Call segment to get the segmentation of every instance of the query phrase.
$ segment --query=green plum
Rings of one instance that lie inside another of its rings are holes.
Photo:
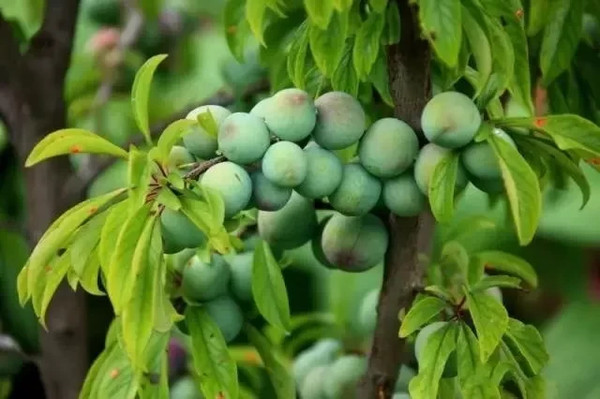
[[[225,207],[225,217],[230,218],[242,210],[249,204],[252,193],[252,182],[247,172],[240,166],[232,162],[223,162],[210,167],[200,178],[201,184],[216,191],[222,196]]]
[[[260,210],[269,211],[275,211],[281,209],[288,201],[291,196],[292,192],[291,188],[279,186],[273,183],[260,171],[256,171],[251,174],[252,186],[252,194],[251,203]]]
[[[192,257],[185,266],[182,275],[183,275],[182,286],[184,296],[191,301],[197,302],[208,301],[226,293],[230,277],[230,268],[222,256],[215,254],[211,256],[211,263],[204,262],[197,256]]]
[[[281,139],[296,142],[304,139],[310,135],[316,123],[316,109],[313,101],[309,94],[302,90],[295,88],[289,88],[277,92],[269,101],[268,106],[261,110],[257,110],[265,115],[265,123],[271,132]]]
[[[262,171],[265,177],[274,184],[283,187],[293,188],[302,183],[306,176],[308,170],[307,157],[301,148],[295,143],[288,141],[280,141],[270,146],[264,155],[262,162]]]
[[[345,399],[355,397],[356,387],[359,380],[366,370],[367,366],[367,362],[365,357],[356,355],[346,355],[339,358],[329,366],[327,377],[324,383],[324,390],[328,399]]]
[[[223,295],[203,304],[209,314],[215,322],[221,331],[226,342],[230,342],[238,336],[242,328],[244,319],[242,311],[235,301],[227,295]]]
[[[334,209],[348,216],[357,216],[366,214],[375,207],[379,200],[381,192],[381,183],[378,179],[371,175],[358,163],[352,163],[344,165],[342,181],[335,191],[328,197],[331,204]]]
[[[184,171],[180,169],[180,165],[190,164],[196,161],[195,160],[191,153],[183,146],[173,146],[170,152],[167,164],[168,171],[177,172],[183,175]]]
[[[390,211],[399,216],[405,217],[416,216],[426,207],[426,198],[420,190],[414,178],[412,170],[401,175],[385,181],[383,185],[382,197],[385,205]]]
[[[218,132],[218,148],[227,159],[238,164],[248,164],[259,160],[263,155],[269,146],[270,142],[270,137],[269,132],[264,122],[260,117],[247,113],[237,112],[228,116],[222,123]]]
[[[366,126],[366,117],[361,105],[355,98],[345,92],[334,91],[323,94],[314,102],[317,109],[317,118],[315,128],[313,132],[314,140],[322,147],[329,150],[334,150],[346,148],[359,140],[363,134]]]
[[[332,194],[342,181],[343,171],[343,165],[337,156],[333,153],[320,147],[315,143],[311,141],[304,149],[307,161],[307,173],[305,179],[300,185],[296,187],[296,191],[305,197],[313,199],[322,198]]]
[[[242,252],[244,253],[237,254],[229,258],[228,261],[230,268],[231,275],[230,282],[230,289],[233,295],[238,299],[242,301],[248,301],[252,299],[252,272],[254,255],[253,252]]]
[[[204,233],[186,217],[183,213],[166,208],[162,212],[160,219],[161,221],[161,234],[163,238],[163,249],[166,254],[171,254],[179,252],[186,248],[196,248],[202,246],[206,241],[206,237]]]
[[[183,142],[186,148],[193,154],[203,159],[209,159],[215,156],[216,151],[218,147],[217,138],[208,132],[198,123],[192,127],[188,133],[183,136]],[[218,131],[223,122],[231,113],[228,109],[217,105],[205,105],[196,108],[187,114],[186,119],[196,121],[199,115],[209,112],[215,122]]]
[[[428,196],[429,182],[438,163],[452,151],[432,143],[430,143],[421,148],[414,167],[414,176],[416,183],[423,194]],[[460,191],[466,186],[467,182],[466,174],[462,166],[459,164],[456,181],[456,191]]]

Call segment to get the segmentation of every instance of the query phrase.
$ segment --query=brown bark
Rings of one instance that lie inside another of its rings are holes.
[[[401,364],[407,360],[403,357],[405,344],[405,340],[399,338],[398,333],[400,324],[398,316],[401,309],[408,309],[422,284],[426,266],[418,261],[418,252],[428,252],[434,223],[431,213],[427,211],[417,217],[401,218],[394,215],[389,216],[390,245],[385,259],[384,276],[377,311],[377,323],[369,358],[367,372],[358,385],[358,398],[363,399],[391,399]],[[429,66],[430,54],[428,44],[420,38],[419,27],[415,9],[408,4],[409,0],[397,0],[402,21],[401,42],[387,48],[388,69],[390,80],[390,89],[395,107],[394,113],[396,117],[406,122],[422,136],[420,121],[421,112],[431,95]]]
[[[8,128],[11,141],[22,163],[36,143],[49,133],[66,126],[66,108],[63,96],[63,88],[67,69],[69,65],[79,0],[47,0],[43,24],[40,30],[32,39],[26,52],[21,53],[16,39],[8,22],[0,18],[0,51],[3,55],[0,65],[0,114]],[[60,286],[47,313],[48,332],[40,332],[41,352],[39,363],[47,398],[76,399],[88,365],[86,334],[85,302],[82,292],[74,293],[65,286]],[[72,193],[66,197],[62,188],[67,178],[72,172],[67,158],[58,158],[25,170],[26,203],[27,215],[26,232],[29,242],[34,245],[52,221],[79,198]]]

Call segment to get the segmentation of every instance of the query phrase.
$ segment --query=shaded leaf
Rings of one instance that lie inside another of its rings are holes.
[[[382,43],[385,45],[392,45],[397,43],[400,41],[401,31],[401,22],[399,10],[396,2],[390,2],[387,8],[386,15],[386,20],[384,30],[382,36]]]
[[[380,38],[384,27],[384,15],[373,11],[362,24],[356,33],[354,42],[353,59],[354,68],[359,78],[363,80],[368,76],[377,58],[379,51]]]
[[[476,258],[484,268],[503,272],[520,278],[533,288],[537,287],[538,279],[535,271],[531,265],[526,260],[506,252],[492,250],[484,251],[473,254],[473,258]]]
[[[224,19],[225,35],[229,49],[238,62],[243,63],[244,61],[244,49],[248,34],[250,33],[250,28],[245,17],[245,0],[228,0],[223,11]]]
[[[345,41],[347,32],[347,19],[336,11],[324,30],[315,25],[310,26],[309,31],[309,42],[311,51],[316,64],[320,71],[327,77],[331,76],[340,61],[343,54]]]
[[[429,200],[432,212],[436,219],[441,222],[449,221],[452,217],[454,212],[454,202],[455,190],[459,160],[459,154],[454,152],[449,152],[446,156],[438,162],[434,169],[433,173],[430,180],[429,189]]]
[[[350,40],[345,46],[344,54],[339,64],[335,70],[332,77],[331,82],[333,89],[337,91],[342,91],[352,95],[354,97],[358,96],[359,80],[356,71],[352,63],[352,51],[353,45]]]
[[[451,67],[457,65],[462,38],[461,19],[461,8],[459,0],[420,0],[419,5],[419,17],[423,34],[431,44],[438,58],[447,65]]]
[[[264,30],[264,18],[267,7],[267,3],[266,0],[246,0],[245,10],[246,20],[247,20],[251,30],[255,37],[261,45],[265,46],[263,34]]]

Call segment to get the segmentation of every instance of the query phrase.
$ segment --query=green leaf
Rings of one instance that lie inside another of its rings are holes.
[[[383,100],[388,106],[393,107],[393,100],[390,93],[389,86],[389,79],[386,61],[386,57],[384,51],[380,51],[380,53],[372,69],[369,78],[369,80],[373,85]]]
[[[585,207],[590,198],[591,190],[589,182],[577,162],[566,153],[558,149],[552,145],[544,141],[531,138],[528,136],[522,138],[518,135],[518,145],[521,149],[526,148],[530,151],[537,154],[551,162],[556,163],[560,171],[571,177],[581,190],[582,196],[582,203],[581,208]]]
[[[464,34],[474,58],[478,74],[477,73],[476,95],[482,90],[488,79],[492,70],[492,52],[489,39],[486,31],[471,14],[468,7],[462,6],[462,21]]]
[[[304,21],[298,28],[294,34],[287,57],[287,69],[290,79],[296,87],[303,89],[305,88],[305,71],[308,47],[309,45],[309,26],[308,21]]]
[[[71,265],[69,250],[67,250],[59,257],[57,257],[46,266],[45,271],[45,275],[40,276],[39,280],[35,282],[37,289],[32,297],[32,302],[34,310],[38,317],[41,324],[46,328],[45,317],[46,312],[51,300],[59,285],[66,275]],[[44,292],[41,296],[34,294],[37,292]]]
[[[574,55],[581,36],[582,26],[582,20],[585,2],[578,0],[550,0],[549,7],[546,11],[548,15],[541,46],[540,59],[540,66],[542,73],[543,81],[546,86],[550,84],[555,78],[568,68]]]
[[[502,119],[495,122],[498,126],[511,127],[520,127],[541,132],[550,136],[561,150],[580,149],[600,157],[600,127],[588,120],[577,115],[571,114],[563,114],[561,115],[551,115],[543,117],[511,118]],[[585,157],[589,160],[590,157]]]
[[[396,2],[391,2],[388,6],[385,16],[386,20],[384,28],[382,35],[382,44],[387,45],[392,45],[397,43],[400,41],[401,33],[401,23],[400,14]]]
[[[108,269],[106,277],[106,288],[116,315],[120,315],[123,307],[131,297],[132,293],[130,290],[133,282],[132,264],[138,243],[147,224],[150,216],[150,205],[144,205],[131,214],[123,223],[123,226],[118,235]],[[128,286],[129,290],[124,289]]]
[[[79,229],[69,249],[71,256],[71,263],[73,271],[81,283],[82,287],[88,292],[95,295],[103,295],[98,286],[98,272],[99,270],[98,247],[101,231],[109,213],[108,210],[93,218]]]
[[[512,44],[514,51],[514,72],[509,86],[509,90],[517,101],[521,104],[532,114],[533,112],[533,105],[531,95],[531,75],[529,63],[529,54],[527,37],[523,25],[516,22],[510,22],[505,26],[505,30]]]
[[[493,276],[487,276],[482,279],[471,287],[471,292],[484,291],[492,287],[520,288],[521,279],[515,277],[502,275],[495,275]]]
[[[126,151],[98,135],[83,129],[69,128],[55,131],[44,137],[33,149],[26,160],[25,166],[30,167],[46,159],[57,156],[66,154],[89,153],[105,154],[117,156],[126,159],[128,155]]]
[[[109,265],[115,248],[117,243],[117,239],[123,226],[123,221],[128,217],[129,209],[129,201],[123,201],[107,209],[108,215],[100,233],[99,252],[99,259],[102,270],[105,276],[108,274]]]
[[[454,152],[449,152],[446,156],[437,163],[432,174],[429,186],[429,200],[432,212],[436,219],[440,222],[447,222],[452,218],[454,211],[454,201],[456,181],[459,162],[459,154]]]
[[[549,4],[551,0],[537,0],[529,3],[527,31],[527,36],[534,36],[538,34],[544,27],[548,18],[548,12]]]
[[[82,271],[81,276],[76,276],[84,290],[93,295],[103,296],[104,292],[100,288],[98,282],[99,272],[100,268],[99,253],[99,249],[97,245],[92,251],[85,264]]]
[[[384,15],[373,11],[362,24],[356,34],[354,43],[353,60],[354,69],[361,80],[365,80],[368,76],[377,58],[379,51],[380,38],[384,27]]]
[[[353,3],[353,0],[333,0],[333,4],[336,10],[340,11],[344,11],[350,9]]]
[[[18,26],[20,32],[25,40],[30,40],[38,31],[42,25],[44,15],[46,0],[21,0],[17,1],[11,0],[0,0],[0,14],[8,21],[14,21]]]
[[[261,239],[256,245],[254,252],[254,256],[252,272],[252,293],[257,307],[260,313],[270,324],[283,330],[288,331],[290,327],[290,312],[287,293],[285,284],[280,267],[277,263],[268,244]]]
[[[177,313],[170,299],[170,293],[167,284],[167,266],[165,261],[159,263],[159,271],[157,272],[158,276],[155,280],[155,287],[153,288],[154,296],[154,304],[153,327],[156,332],[169,332],[173,326],[174,322],[183,320],[183,316]]]
[[[473,258],[480,262],[481,266],[487,269],[503,272],[520,278],[533,288],[537,287],[538,279],[535,271],[529,263],[523,259],[509,253],[493,250],[488,251],[484,251],[473,254]]]
[[[130,299],[123,303],[123,309],[121,314],[124,346],[135,370],[147,371],[144,356],[146,346],[150,339],[154,323],[154,317],[156,305],[155,301],[156,297],[155,289],[157,279],[163,279],[158,273],[165,270],[159,265],[162,261],[162,240],[160,230],[160,223],[156,223],[156,216],[149,219],[146,224],[137,244],[132,258],[131,271],[133,278],[127,279],[132,283],[123,285],[123,289],[131,292]]]
[[[269,340],[256,329],[250,325],[246,325],[246,330],[249,340],[259,353],[278,399],[291,399],[296,397],[296,389],[294,379],[290,371],[279,357],[281,356]]]
[[[461,6],[459,0],[420,0],[419,5],[419,18],[423,34],[431,44],[438,58],[444,63],[450,67],[457,65],[462,38],[461,19]]]
[[[144,135],[147,144],[153,144],[150,135],[148,108],[149,97],[152,79],[155,72],[160,63],[168,56],[165,54],[164,54],[154,56],[147,60],[137,72],[133,83],[131,95],[131,102],[133,114],[137,125]]]
[[[334,0],[304,0],[304,3],[306,10],[311,22],[319,28],[324,29],[328,26],[332,17],[334,9]]]
[[[508,328],[503,339],[507,346],[513,354],[521,369],[527,376],[531,377],[537,375],[548,362],[549,356],[546,350],[542,337],[536,328],[531,325],[526,325],[519,321],[511,318],[509,321]]]
[[[451,354],[456,348],[456,343],[458,332],[458,326],[454,322],[449,322],[443,327],[431,334],[425,346],[422,361],[419,365],[419,374],[410,381],[409,388],[410,395],[414,398],[433,399],[437,398],[438,388],[445,366],[446,362]]]
[[[266,46],[263,35],[264,29],[264,18],[267,7],[267,3],[266,0],[246,0],[245,11],[246,19],[255,37],[261,45]]]
[[[92,398],[91,394],[93,387],[102,376],[99,375],[100,371],[105,368],[107,359],[111,356],[111,351],[107,348],[99,354],[87,372],[83,385],[79,393],[79,399],[85,399]]]
[[[137,150],[133,145],[129,152],[128,169],[127,168],[129,204],[130,204],[132,210],[137,209],[144,204],[146,197],[151,171],[148,155],[146,152]]]
[[[198,374],[202,392],[206,398],[215,398],[232,399],[237,398],[239,389],[238,384],[236,364],[228,350],[226,343],[219,328],[211,318],[203,307],[189,306],[186,311],[186,321],[191,337],[191,348],[194,369]]]
[[[388,1],[389,0],[369,0],[369,4],[376,13],[383,13],[386,9]]]
[[[243,63],[244,61],[244,49],[248,34],[250,33],[250,28],[245,17],[245,0],[228,0],[224,9],[224,19],[225,35],[229,49],[238,62]]]
[[[480,359],[485,363],[492,354],[500,342],[502,337],[506,331],[508,326],[508,315],[506,310],[503,305],[494,298],[484,292],[470,292],[465,289],[466,302],[478,335],[480,350]]]
[[[334,72],[331,80],[332,88],[337,91],[342,91],[352,95],[355,98],[358,94],[359,82],[357,74],[352,64],[352,51],[353,45],[351,41],[346,43],[344,53],[340,62]]]
[[[399,332],[399,337],[404,338],[412,334],[444,310],[449,305],[444,301],[436,297],[428,296],[416,301],[402,320]]]
[[[160,204],[164,204],[167,208],[177,211],[182,208],[181,202],[178,196],[173,193],[168,187],[163,187],[155,200]]]
[[[519,241],[522,245],[526,245],[532,240],[538,225],[541,212],[541,194],[538,180],[536,175],[529,165],[517,150],[510,144],[496,135],[492,135],[487,140],[490,144],[498,160],[502,173],[505,189],[510,206],[514,224]]]
[[[461,324],[456,346],[457,356],[457,367],[459,383],[463,397],[477,399],[489,399],[496,398],[500,399],[500,394],[498,389],[498,385],[491,381],[490,376],[491,371],[489,363],[482,363],[477,339],[470,327],[465,324]]]
[[[344,49],[344,45],[347,33],[347,19],[341,14],[336,12],[330,20],[328,25],[322,29],[316,25],[311,25],[309,29],[309,41],[311,50],[316,64],[319,69],[326,77],[330,77],[339,63],[342,57]]]
[[[177,120],[168,125],[161,134],[157,142],[157,154],[154,159],[158,160],[161,164],[165,165],[167,162],[172,148],[185,134],[190,132],[190,128],[195,125],[195,121],[186,119],[180,119],[182,120]]]
[[[98,358],[92,367],[97,369],[95,377],[88,385],[87,378],[86,379],[85,385],[89,387],[89,396],[84,396],[80,395],[80,399],[103,399],[107,398],[124,399],[134,399],[139,386],[139,375],[135,373],[131,367],[126,354],[117,341],[108,346],[105,350]],[[87,389],[81,391],[84,393]]]
[[[184,197],[180,197],[181,205],[181,211],[208,237],[210,246],[220,253],[228,253],[232,248],[232,244],[229,236],[223,224],[223,219],[224,211],[218,210],[223,208],[215,208],[214,203],[207,202]]]
[[[198,123],[208,134],[210,136],[217,138],[218,134],[218,126],[216,121],[209,108],[207,108],[206,111],[197,114],[196,118]]]

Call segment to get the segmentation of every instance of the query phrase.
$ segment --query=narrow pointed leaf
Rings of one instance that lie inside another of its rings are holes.
[[[504,306],[491,296],[483,292],[476,292],[472,293],[465,291],[467,305],[477,332],[480,349],[480,357],[482,362],[486,362],[498,345],[508,326],[508,315]]]
[[[429,296],[415,302],[402,321],[399,333],[399,337],[406,337],[410,335],[427,323],[446,308],[448,304],[440,298]]]
[[[534,326],[525,324],[515,319],[511,318],[505,335],[503,339],[506,344],[515,357],[516,360],[525,374],[530,377],[537,375],[548,362],[549,356],[545,348],[544,342],[539,332]]]
[[[438,162],[433,172],[429,186],[429,200],[432,212],[437,220],[441,222],[449,221],[452,217],[454,212],[454,202],[455,190],[459,160],[459,153],[450,152],[448,155]]]
[[[520,278],[533,288],[537,287],[538,281],[537,275],[533,267],[526,260],[506,252],[492,250],[490,251],[483,251],[473,254],[473,258],[476,258],[480,263],[481,267],[509,274]]]
[[[109,208],[107,211],[109,213],[100,233],[99,252],[99,258],[101,267],[104,274],[108,275],[109,264],[115,249],[120,231],[123,227],[123,221],[127,219],[129,208],[129,201],[123,201]]]

